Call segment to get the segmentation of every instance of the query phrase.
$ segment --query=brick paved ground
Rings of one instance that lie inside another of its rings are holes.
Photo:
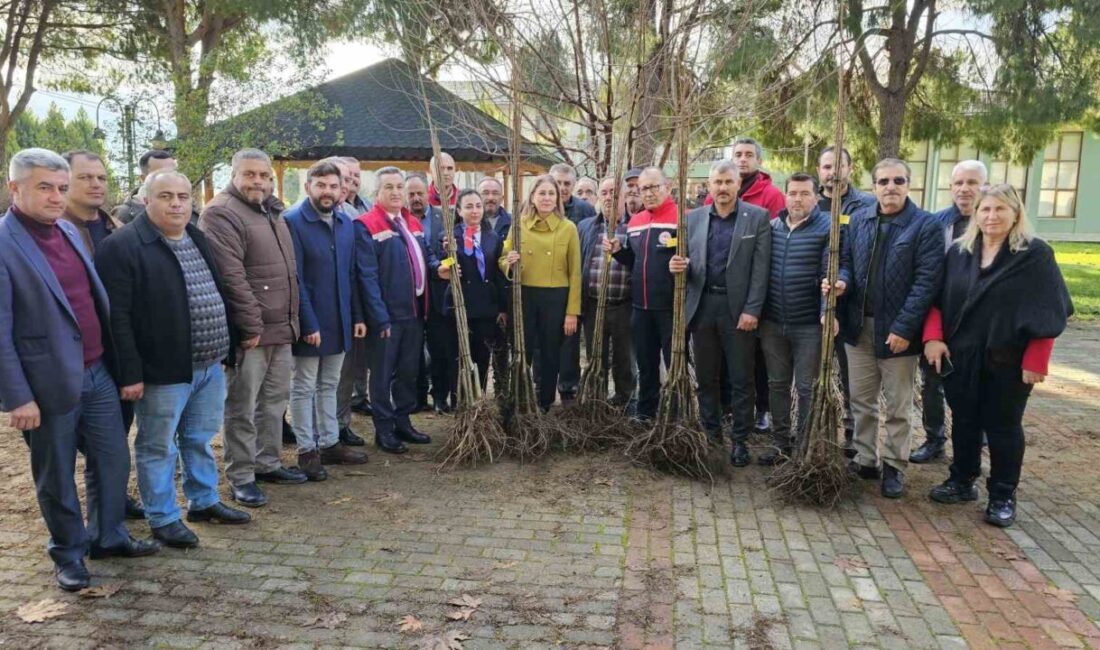
[[[364,468],[334,468],[327,483],[269,489],[272,503],[246,528],[195,526],[203,545],[193,552],[166,550],[153,558],[89,562],[97,583],[121,586],[113,597],[95,600],[63,594],[54,587],[21,440],[10,431],[0,433],[0,643],[5,647],[153,646],[219,648],[256,647],[409,647],[451,631],[466,634],[465,648],[810,648],[1100,647],[1100,328],[1076,326],[1058,344],[1052,378],[1036,392],[1028,416],[1030,438],[1018,526],[1003,532],[982,524],[978,505],[949,508],[928,503],[923,494],[947,472],[945,463],[911,470],[911,494],[899,502],[883,501],[872,486],[834,512],[780,507],[763,488],[765,470],[754,467],[711,485],[656,476],[625,466],[617,457],[557,458],[536,467],[511,464],[438,476],[426,453],[386,458],[376,453]],[[64,616],[34,626],[19,621],[15,608],[46,597],[69,604]],[[468,621],[449,622],[447,601],[464,593],[482,600]],[[421,631],[400,632],[397,621],[411,613],[424,624]],[[430,431],[442,429],[444,421],[426,417],[419,422]]]

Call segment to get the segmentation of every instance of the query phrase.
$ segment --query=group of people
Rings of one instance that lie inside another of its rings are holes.
[[[884,497],[902,497],[906,467],[944,454],[944,399],[952,407],[954,458],[948,479],[929,495],[944,504],[976,500],[983,436],[991,452],[987,521],[1011,525],[1024,448],[1022,417],[1032,385],[1044,379],[1053,345],[1073,308],[1050,248],[1033,234],[1018,195],[1007,185],[990,186],[980,161],[959,162],[952,175],[953,207],[930,215],[908,199],[911,170],[901,159],[884,159],[873,167],[874,195],[852,188],[849,152],[826,147],[819,157],[817,174],[791,174],[781,191],[761,169],[761,145],[746,137],[735,142],[733,159],[712,165],[704,203],[686,214],[687,256],[676,255],[678,207],[663,169],[645,166],[587,187],[568,164],[528,181],[519,216],[504,210],[501,181],[485,176],[473,188],[456,188],[456,162],[446,153],[431,161],[432,176],[386,167],[376,170],[373,200],[359,197],[359,161],[332,157],[313,164],[305,174],[303,200],[287,209],[275,195],[272,160],[259,149],[234,154],[229,185],[199,210],[170,153],[156,150],[141,156],[142,186],[112,215],[105,211],[107,175],[102,159],[89,151],[20,150],[9,165],[12,206],[0,221],[0,332],[0,408],[24,435],[59,586],[72,591],[90,584],[84,558],[148,556],[164,545],[187,548],[200,543],[177,506],[176,469],[181,466],[187,521],[244,525],[251,515],[221,502],[211,439],[224,429],[224,471],[233,503],[254,509],[268,502],[260,483],[296,484],[327,479],[326,465],[365,463],[364,442],[350,427],[352,410],[371,414],[376,449],[396,455],[431,441],[409,418],[420,409],[454,410],[458,357],[451,274],[462,284],[471,354],[483,386],[506,375],[512,335],[510,285],[520,284],[527,347],[543,411],[577,396],[582,335],[591,356],[601,278],[607,275],[603,355],[611,402],[643,422],[656,416],[663,364],[670,363],[675,275],[686,274],[686,314],[702,424],[716,442],[731,437],[731,464],[750,464],[749,435],[768,411],[772,446],[756,460],[766,466],[786,461],[804,430],[823,336],[839,336],[838,355],[846,405],[845,438],[853,474],[880,481]],[[919,366],[927,441],[911,454],[909,420]],[[839,280],[830,287],[827,278],[832,201],[841,203]],[[127,435],[136,417],[134,455],[141,505],[125,495],[131,461]],[[86,456],[87,525],[78,500],[74,476],[77,451]],[[153,540],[133,539],[122,521],[127,516],[148,520]],[[284,466],[279,456],[286,426],[298,448],[298,466]],[[825,323],[823,293],[838,294],[837,322]],[[454,230],[445,233],[443,204],[455,214]],[[884,444],[878,445],[880,410],[885,418]]]

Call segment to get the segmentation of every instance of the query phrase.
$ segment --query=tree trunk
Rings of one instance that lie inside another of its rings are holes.
[[[888,93],[879,98],[879,127],[878,160],[889,157],[895,158],[899,157],[906,107],[906,98],[904,93]]]

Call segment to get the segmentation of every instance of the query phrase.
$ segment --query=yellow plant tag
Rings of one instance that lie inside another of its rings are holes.
[[[456,259],[453,257],[448,257],[440,263],[442,267],[446,268],[450,268],[456,264]]]
[[[842,225],[847,225],[849,224],[850,216],[847,214],[841,214],[839,217],[839,223]]]

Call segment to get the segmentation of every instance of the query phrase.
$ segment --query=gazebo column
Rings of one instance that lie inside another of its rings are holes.
[[[277,159],[274,163],[274,169],[276,178],[275,191],[276,195],[282,200],[285,196],[284,184],[285,166],[285,162]]]

